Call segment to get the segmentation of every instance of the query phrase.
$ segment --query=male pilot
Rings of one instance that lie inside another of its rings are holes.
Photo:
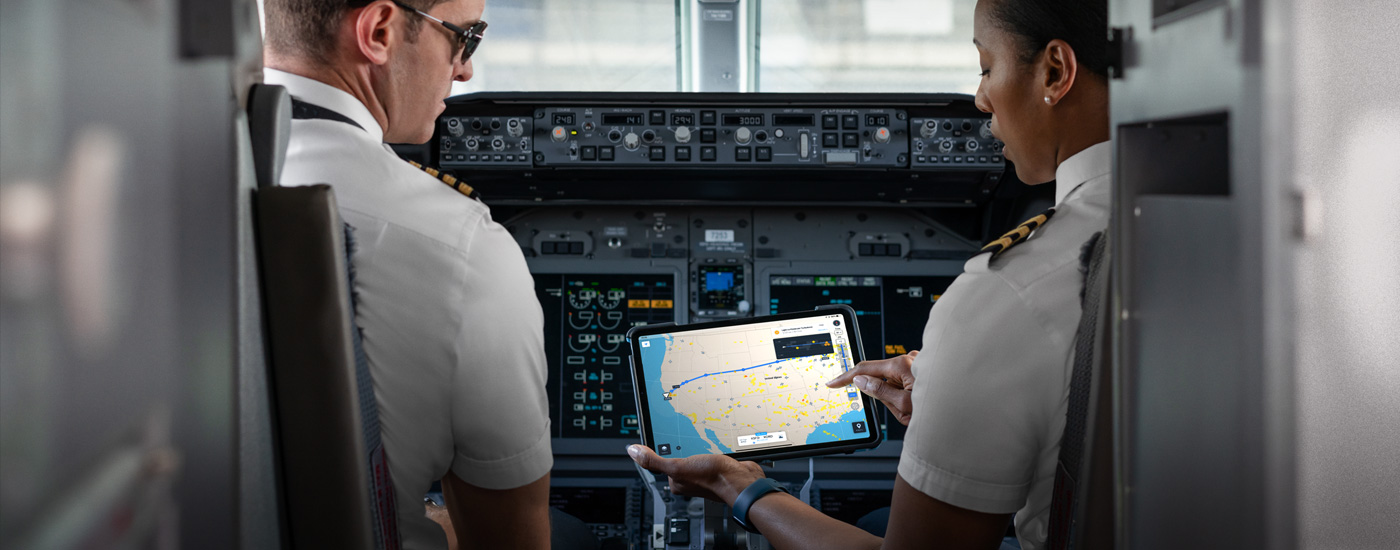
[[[553,464],[546,399],[542,315],[521,250],[502,227],[492,221],[487,207],[397,157],[385,143],[422,143],[430,139],[453,81],[467,81],[473,73],[469,57],[482,39],[484,0],[266,0],[265,82],[285,86],[296,101],[282,185],[330,184],[358,245],[351,258],[356,275],[357,314],[379,409],[383,441],[397,503],[397,525],[404,549],[444,548],[444,530],[424,515],[423,494],[440,478],[458,541],[488,548],[546,548],[549,544],[548,474]]]

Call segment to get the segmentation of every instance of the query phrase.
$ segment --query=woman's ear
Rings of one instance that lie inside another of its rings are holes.
[[[393,24],[395,15],[399,10],[390,2],[375,2],[361,9],[354,15],[353,28],[356,45],[363,56],[376,65],[382,65],[388,62],[393,43],[400,38],[397,34],[398,30]]]
[[[1048,105],[1056,105],[1072,89],[1078,76],[1078,63],[1074,52],[1067,42],[1056,38],[1048,43],[1042,56],[1042,62],[1045,68],[1043,85],[1045,100]]]

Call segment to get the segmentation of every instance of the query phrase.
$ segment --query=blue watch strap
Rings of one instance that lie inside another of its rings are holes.
[[[748,519],[749,510],[754,503],[767,494],[778,491],[785,493],[789,492],[781,484],[769,478],[761,478],[750,485],[741,492],[735,500],[732,510],[732,519],[748,532],[759,533],[758,529],[751,524]]]

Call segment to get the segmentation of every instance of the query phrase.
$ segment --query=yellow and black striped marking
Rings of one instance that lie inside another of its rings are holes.
[[[407,161],[413,166],[438,179],[453,189],[470,198],[481,200],[480,193],[476,191],[473,187],[449,174],[445,174],[436,168],[426,167],[419,163],[414,161]]]
[[[998,255],[1024,241],[1029,235],[1047,222],[1055,213],[1055,209],[1051,208],[1043,213],[1023,222],[1016,228],[981,248],[981,252],[991,252],[994,258]]]

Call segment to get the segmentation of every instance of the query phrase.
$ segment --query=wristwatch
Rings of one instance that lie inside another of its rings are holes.
[[[779,483],[769,478],[760,478],[742,491],[736,499],[732,507],[732,519],[741,527],[749,532],[759,534],[759,530],[748,521],[748,513],[753,503],[769,493],[779,491],[788,494],[788,490]]]

